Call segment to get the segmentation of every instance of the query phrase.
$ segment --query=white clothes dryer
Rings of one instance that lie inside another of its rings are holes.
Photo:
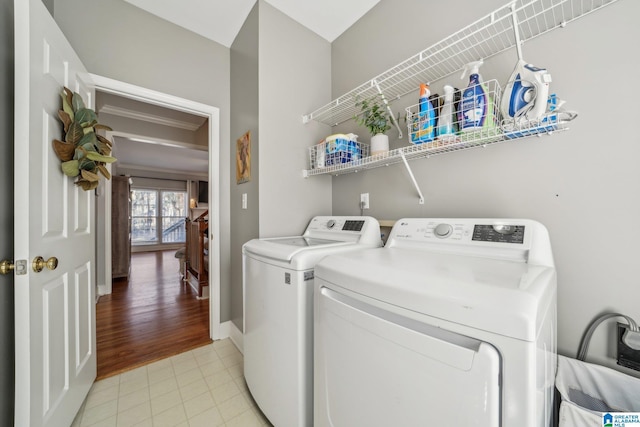
[[[385,247],[364,252],[328,256],[316,265],[314,316],[314,423],[315,427],[392,426],[416,426],[541,427],[550,425],[556,364],[556,273],[547,230],[539,223],[528,220],[462,219],[402,219],[395,224]]]
[[[371,217],[329,217],[319,216],[313,218],[302,236],[256,239],[247,242],[243,247],[244,332],[243,337],[244,365],[244,375],[252,396],[271,423],[279,427],[311,426],[313,417],[313,300],[314,268],[317,262],[328,255],[382,246],[378,220]]]

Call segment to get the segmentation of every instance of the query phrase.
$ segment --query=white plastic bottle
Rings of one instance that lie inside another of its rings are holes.
[[[455,142],[455,132],[453,124],[453,108],[454,88],[449,85],[445,85],[443,89],[444,93],[444,103],[439,115],[437,129],[437,139],[438,139],[444,142]]]

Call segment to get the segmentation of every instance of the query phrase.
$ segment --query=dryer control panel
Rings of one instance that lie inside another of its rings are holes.
[[[472,238],[474,241],[497,242],[522,244],[524,243],[525,225],[508,225],[504,224],[484,225],[477,224],[474,227]]]
[[[427,241],[437,239],[456,241],[470,241],[524,244],[527,227],[524,223],[513,223],[497,222],[489,220],[478,223],[452,219],[453,220],[427,220],[426,222],[413,220],[400,220],[396,225],[394,237],[398,239],[405,239],[418,241],[423,240]]]
[[[537,258],[545,265],[553,265],[553,260],[550,248],[548,233],[543,225],[535,221],[524,219],[499,219],[421,218],[407,218],[396,221],[386,245],[392,247],[422,248],[429,250],[510,259],[528,262],[532,257]]]

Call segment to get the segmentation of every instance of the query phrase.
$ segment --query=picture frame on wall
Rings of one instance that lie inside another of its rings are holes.
[[[237,140],[236,145],[236,177],[237,185],[251,181],[251,134],[248,130],[244,135]]]

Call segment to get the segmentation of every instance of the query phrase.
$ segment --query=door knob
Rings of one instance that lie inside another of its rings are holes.
[[[43,257],[38,256],[32,261],[32,266],[33,270],[37,273],[42,271],[45,267],[51,270],[55,270],[58,265],[58,259],[55,257],[51,257],[45,261]]]
[[[14,271],[15,266],[12,261],[6,260],[4,260],[0,262],[0,274],[5,275],[9,274],[13,269]]]

